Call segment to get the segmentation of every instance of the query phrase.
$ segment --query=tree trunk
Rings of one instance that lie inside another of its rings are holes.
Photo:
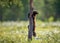
[[[33,0],[30,0],[30,12],[29,21],[29,25],[28,36],[28,40],[32,40],[33,28],[33,20],[32,16],[33,10]]]

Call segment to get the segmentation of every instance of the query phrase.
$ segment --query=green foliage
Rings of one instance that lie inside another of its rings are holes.
[[[15,21],[18,20],[27,20],[28,18],[28,14],[30,6],[29,5],[29,0],[0,0],[0,21],[7,21],[11,20],[9,21],[13,20]],[[34,10],[37,10],[39,14],[37,15],[37,19],[40,20],[45,21],[49,21],[49,19],[52,15],[54,19],[54,21],[58,20],[59,22],[60,18],[60,0],[38,0],[40,1],[34,0],[33,4],[34,4],[33,8],[34,6]]]
[[[48,18],[51,16],[55,17],[54,18],[54,22],[55,21],[60,18],[60,8],[59,10],[60,6],[58,5],[60,5],[60,1],[58,0],[38,0],[40,1],[34,0],[34,5],[35,9],[39,12],[38,19],[41,19],[42,21],[46,21],[44,20],[48,21]]]
[[[0,16],[2,16],[0,19],[1,20],[2,18],[3,22],[5,20],[6,21],[10,20],[8,21],[12,20],[16,21],[17,20],[26,20],[27,18],[28,5],[28,0],[27,1],[21,0],[0,0],[1,4],[0,2],[0,9],[1,13],[0,11]]]
[[[54,20],[55,19],[51,16],[48,20],[49,22],[53,22]]]

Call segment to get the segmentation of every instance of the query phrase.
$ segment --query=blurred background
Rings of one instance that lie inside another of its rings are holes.
[[[27,18],[28,15],[29,9],[29,0],[0,0],[0,21],[27,21],[28,20],[28,16]],[[34,9],[38,11],[39,14],[37,16],[37,20],[40,20],[45,22],[49,21],[47,22],[56,21],[60,21],[60,0],[34,0],[33,4],[34,2]]]
[[[31,1],[27,0],[0,0],[0,43],[28,43],[27,38],[28,40],[28,27],[29,23],[28,20],[29,22],[28,18],[28,14],[30,10],[29,6],[30,8],[29,2]],[[36,38],[32,37],[32,39],[33,39],[31,43],[60,43],[60,0],[34,0],[33,2],[34,6],[34,10],[35,10],[39,13],[36,18],[36,31],[37,37]]]

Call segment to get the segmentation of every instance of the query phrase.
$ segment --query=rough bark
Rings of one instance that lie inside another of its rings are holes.
[[[32,16],[33,10],[33,0],[30,0],[30,12],[29,21],[29,25],[28,36],[28,40],[32,40],[33,28],[33,20]]]

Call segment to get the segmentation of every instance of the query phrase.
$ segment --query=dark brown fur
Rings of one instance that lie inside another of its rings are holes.
[[[35,29],[35,18],[37,13],[38,15],[38,12],[37,11],[33,11],[32,17],[33,19],[33,36],[35,37],[36,36]],[[28,17],[29,19],[30,14],[29,12]],[[29,27],[29,26],[28,25],[28,27]]]

